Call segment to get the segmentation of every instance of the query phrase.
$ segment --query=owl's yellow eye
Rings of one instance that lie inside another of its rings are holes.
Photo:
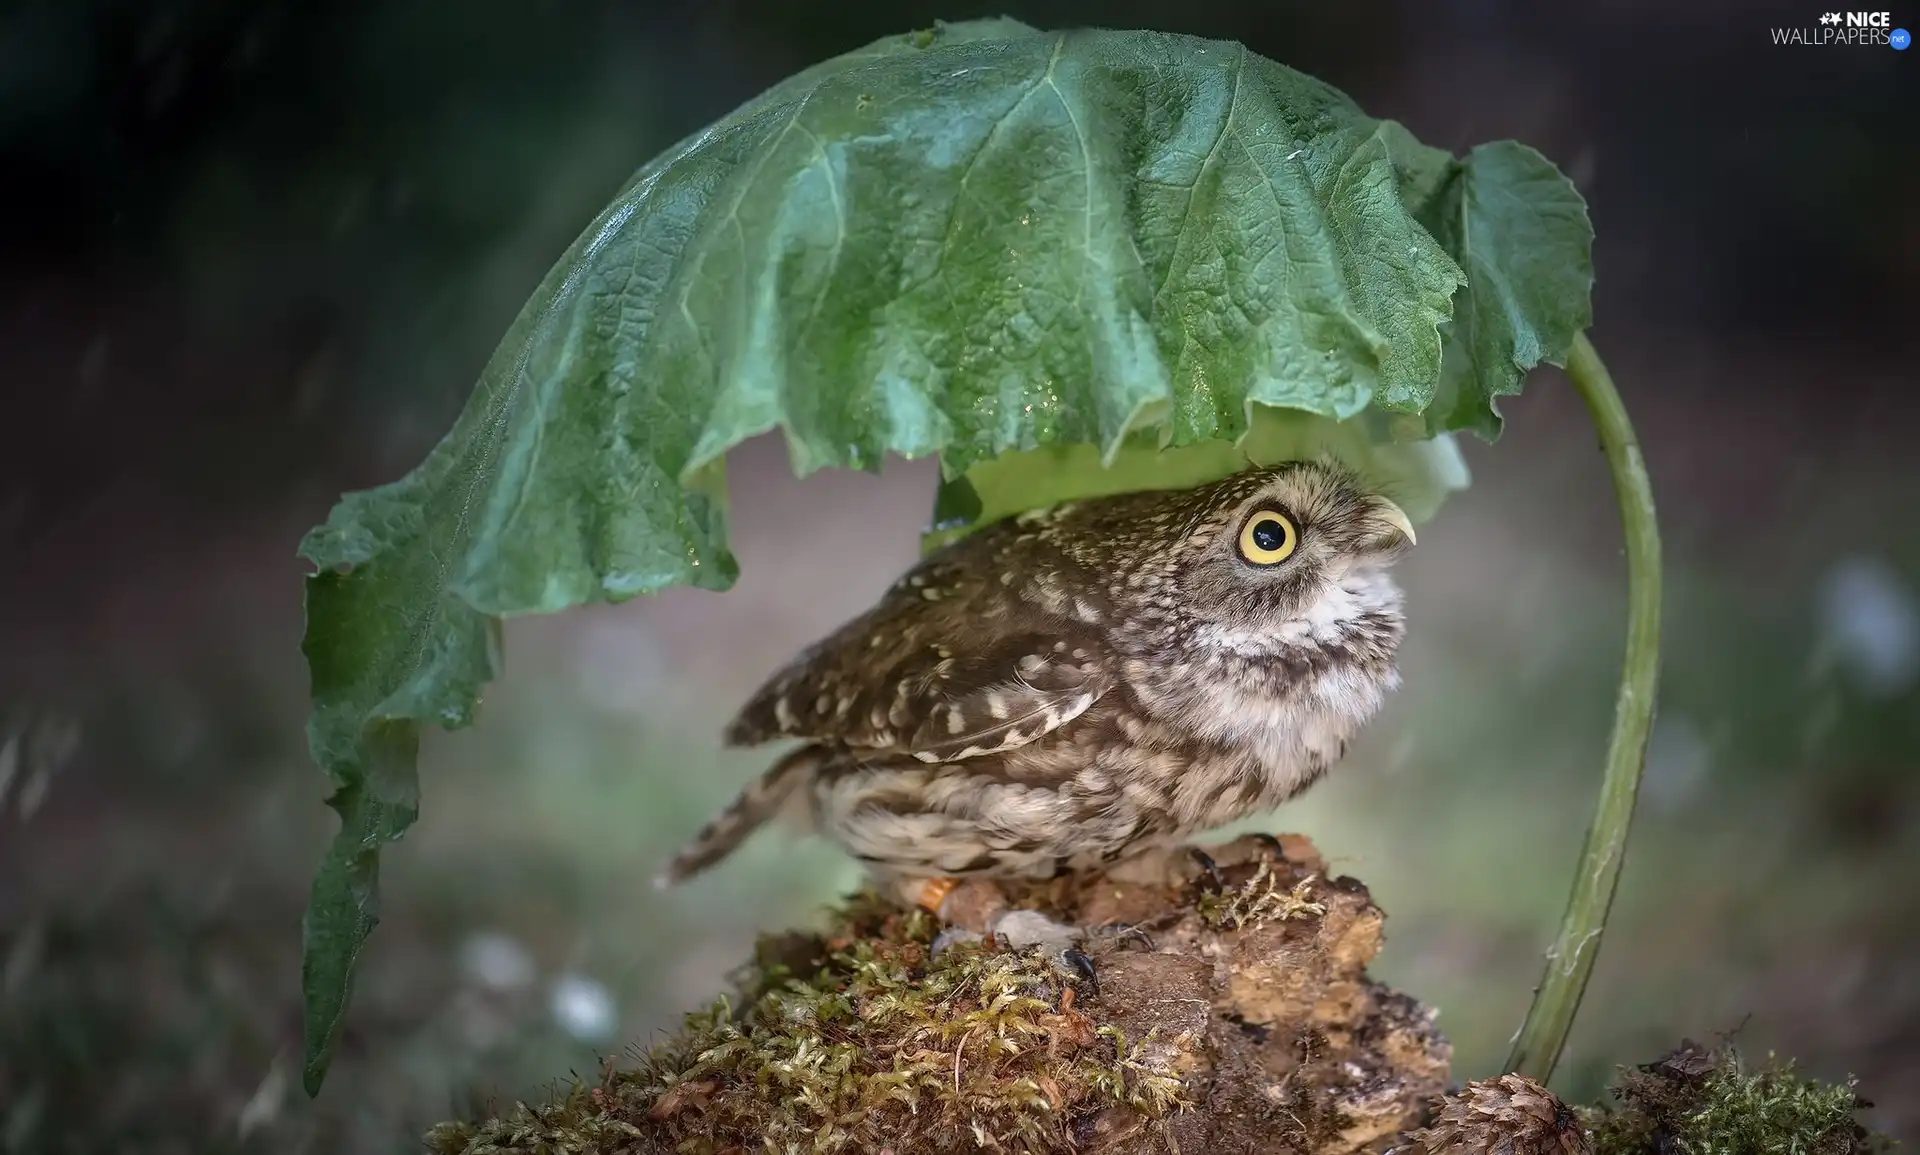
[[[1239,550],[1245,560],[1256,565],[1267,566],[1278,564],[1293,554],[1298,542],[1298,534],[1294,525],[1287,517],[1275,510],[1265,509],[1255,512],[1246,522],[1239,536]]]

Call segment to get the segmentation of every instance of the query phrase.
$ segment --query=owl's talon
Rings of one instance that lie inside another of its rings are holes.
[[[1018,952],[1039,946],[1054,956],[1078,946],[1085,938],[1085,931],[1057,921],[1038,911],[1012,908],[995,918],[989,932],[1007,947]]]
[[[1156,943],[1147,931],[1136,925],[1123,923],[1111,923],[1089,929],[1090,933],[1105,936],[1110,936],[1123,942],[1129,939],[1136,939],[1149,951],[1157,950]]]
[[[1076,948],[1069,948],[1061,953],[1060,958],[1075,975],[1089,986],[1096,997],[1100,994],[1096,969],[1091,957]]]
[[[1188,853],[1199,865],[1203,871],[1206,888],[1216,894],[1224,889],[1224,879],[1214,859],[1203,850],[1197,847],[1188,847]]]

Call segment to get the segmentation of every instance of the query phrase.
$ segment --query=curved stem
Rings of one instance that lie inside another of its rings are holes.
[[[1621,515],[1628,572],[1627,640],[1606,767],[1595,819],[1589,830],[1559,935],[1547,953],[1544,975],[1508,1059],[1507,1070],[1546,1083],[1556,1066],[1596,958],[1621,867],[1654,714],[1659,662],[1661,579],[1660,545],[1649,478],[1627,412],[1602,361],[1584,334],[1576,336],[1565,369],[1589,409],[1613,480]]]

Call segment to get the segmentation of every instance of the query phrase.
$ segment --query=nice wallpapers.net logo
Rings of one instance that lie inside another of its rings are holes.
[[[1820,14],[1814,23],[1806,27],[1775,27],[1770,30],[1773,44],[1785,46],[1885,46],[1902,52],[1911,45],[1911,36],[1907,29],[1894,26],[1890,12],[1846,12],[1830,11]]]

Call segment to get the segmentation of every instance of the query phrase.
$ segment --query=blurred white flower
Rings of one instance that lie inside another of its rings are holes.
[[[271,1125],[279,1118],[289,1083],[287,1056],[279,1053],[272,1061],[263,1079],[239,1113],[236,1124],[239,1138],[243,1140],[262,1128]]]
[[[1911,687],[1920,671],[1920,613],[1916,610],[1911,592],[1893,568],[1877,557],[1848,557],[1837,562],[1824,577],[1818,595],[1824,645],[1834,660],[1868,691],[1884,697],[1896,696]]]
[[[535,976],[535,963],[530,953],[520,942],[502,933],[489,931],[473,934],[460,947],[460,967],[469,980],[487,989],[504,992],[522,989],[531,984]]]
[[[568,973],[559,977],[553,984],[550,1000],[551,1013],[559,1026],[569,1034],[582,1041],[603,1041],[614,1037],[618,1023],[617,1009],[610,993],[600,982],[576,973]]]

